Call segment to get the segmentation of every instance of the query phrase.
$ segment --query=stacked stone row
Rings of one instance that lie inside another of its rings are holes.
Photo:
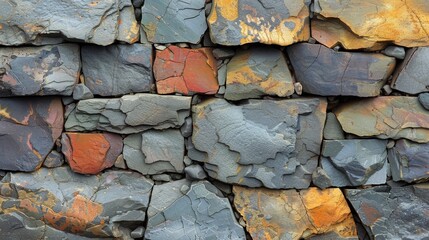
[[[0,0],[0,224],[0,239],[303,239],[425,239],[429,237],[429,92],[429,5],[419,0],[398,1],[272,0],[153,0],[5,1]]]

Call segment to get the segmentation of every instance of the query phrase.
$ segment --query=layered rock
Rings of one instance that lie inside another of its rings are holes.
[[[52,149],[56,140],[61,134],[64,122],[63,115],[63,107],[60,98],[52,97],[34,97],[30,98],[8,98],[0,99],[0,145],[2,150],[0,152],[0,169],[4,170],[29,172],[38,169]]]
[[[0,97],[35,95],[72,95],[74,87],[78,80],[80,72],[80,54],[79,46],[74,44],[61,44],[41,47],[5,48],[0,48]]]
[[[225,98],[229,100],[238,100],[252,98],[257,98],[266,95],[271,95],[280,97],[284,97],[292,95],[294,91],[294,87],[292,77],[287,65],[285,57],[281,51],[273,48],[251,48],[247,50],[239,52],[235,55],[227,65],[227,72]]]
[[[204,162],[204,167],[210,176],[226,183],[239,184],[252,187],[285,188],[306,188],[310,185],[311,174],[316,167],[322,138],[322,134],[326,113],[326,101],[322,99],[298,99],[274,101],[270,100],[251,100],[239,105],[234,105],[222,99],[209,99],[193,107],[193,132],[192,139],[195,149],[188,149],[188,156],[194,160]]]
[[[132,93],[149,92],[153,83],[152,70],[152,46],[148,44],[119,45],[111,45],[106,47],[90,45],[84,45],[82,48],[82,69],[85,79],[85,85],[90,89],[93,94],[103,96],[117,96]]]
[[[235,207],[243,217],[246,224],[246,229],[254,239],[300,239],[313,237],[317,239],[349,239],[353,237],[357,237],[356,228],[350,209],[340,189],[334,188],[324,190],[320,190],[316,188],[311,188],[297,192],[296,190],[283,190],[253,189],[234,186],[233,191],[235,195],[234,202]]]
[[[75,109],[70,113],[65,124],[66,131],[88,131],[99,130],[117,133],[126,134],[135,133],[154,128],[155,129],[178,128],[184,123],[185,119],[190,113],[191,98],[178,96],[162,96],[151,94],[136,94],[134,95],[127,95],[120,98],[106,99],[91,99],[79,101]]]
[[[216,61],[210,48],[201,48],[195,49],[181,48],[173,45],[163,50],[157,50],[153,69],[156,82],[157,92],[160,94],[180,93],[186,95],[191,95],[195,93],[206,94],[216,94],[218,90],[219,86],[217,79],[217,72]]]
[[[81,239],[79,235],[89,237],[116,237],[124,239],[130,239],[130,232],[143,223],[145,218],[145,212],[148,206],[150,193],[153,183],[137,173],[122,171],[112,171],[94,176],[86,176],[74,173],[67,166],[51,169],[42,168],[36,172],[30,174],[26,173],[8,173],[3,179],[0,185],[0,198],[1,204],[0,214],[1,230],[7,230],[0,233],[1,237],[14,236],[26,236],[19,234],[24,233],[33,237],[39,235],[48,238],[62,237],[66,236],[72,239]],[[44,229],[48,231],[40,231]]]
[[[354,100],[342,104],[333,110],[338,119],[344,131],[362,137],[375,137],[383,139],[391,138],[396,139],[405,138],[417,142],[429,142],[429,112],[423,108],[416,97],[394,96],[385,96],[374,98]]]
[[[296,44],[287,48],[287,52],[291,61],[297,80],[301,83],[304,92],[325,96],[334,96],[338,95],[349,96],[358,96],[363,97],[378,96],[382,87],[395,68],[395,58],[389,57],[382,54],[370,53],[338,52],[318,44],[312,44],[302,43]]]
[[[308,40],[310,35],[309,20],[309,1],[302,0],[268,1],[241,1],[219,0],[214,0],[208,20],[211,40],[216,44],[225,45],[241,45],[251,43],[275,44],[285,46],[298,42]]]

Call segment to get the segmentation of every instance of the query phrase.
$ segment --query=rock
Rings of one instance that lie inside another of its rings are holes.
[[[145,175],[148,174],[153,175],[167,172],[182,173],[184,168],[183,158],[184,160],[184,139],[179,130],[174,129],[161,130],[163,131],[155,130],[150,130],[142,133],[130,135],[124,139],[124,151],[123,149],[124,158],[129,168],[137,171]]]
[[[128,168],[126,164],[122,154],[120,154],[116,159],[114,165],[117,168],[123,169],[127,169]]]
[[[108,133],[74,133],[68,132],[62,134],[62,138],[61,142],[62,146],[62,151],[68,163],[73,171],[82,174],[97,174],[103,170],[112,167],[122,151],[123,145],[121,136],[119,135]]]
[[[151,178],[155,181],[164,182],[168,182],[172,181],[172,177],[170,175],[166,174],[160,174],[156,175],[152,175]]]
[[[82,48],[82,68],[85,79],[85,84],[91,91],[94,95],[107,96],[116,96],[130,93],[149,92],[153,83],[152,72],[152,48],[150,44],[141,44],[123,45],[117,44],[105,47],[90,45],[84,45]]]
[[[29,98],[0,98],[0,145],[2,150],[0,152],[0,170],[31,172],[41,167],[44,160],[51,151],[57,138],[60,136],[63,128],[63,106],[59,97],[33,97]]]
[[[404,59],[406,54],[405,51],[406,50],[402,47],[396,46],[388,46],[387,48],[382,51],[382,53],[388,56],[394,57],[398,59]]]
[[[145,228],[143,226],[139,226],[139,227],[132,231],[130,235],[133,238],[142,238],[144,236]]]
[[[277,1],[242,1],[214,0],[208,20],[211,40],[216,44],[225,45],[243,45],[249,43],[253,43],[274,44],[284,46],[303,41],[307,41],[310,35],[309,20],[309,1],[300,0],[300,1],[293,0]]]
[[[383,139],[391,138],[394,139],[406,138],[416,142],[429,142],[429,112],[421,106],[416,97],[394,96],[381,96],[383,97],[354,100],[342,104],[333,110],[344,131],[362,137],[375,137]]]
[[[144,2],[144,0],[132,0],[132,3],[135,8],[139,8],[143,6]]]
[[[155,43],[166,43],[187,42],[196,44],[199,43],[207,28],[205,16],[205,0],[180,1],[168,0],[146,0],[142,8],[142,25],[149,41]]]
[[[65,124],[66,131],[91,131],[98,130],[124,134],[135,133],[154,128],[156,129],[177,128],[181,126],[184,122],[186,117],[190,115],[190,108],[191,98],[179,96],[163,96],[151,94],[137,94],[133,95],[127,95],[120,98],[106,99],[91,99],[79,101],[75,110],[69,116]]]
[[[268,95],[283,97],[292,95],[294,91],[293,79],[287,65],[285,57],[281,51],[276,49],[267,47],[265,48],[260,47],[258,48],[251,48],[247,50],[239,52],[235,55],[227,65],[227,72],[225,98],[229,100],[238,100],[252,98],[260,98],[261,96]]]
[[[312,180],[313,184],[321,189],[324,189],[329,187],[332,186],[331,178],[330,177],[326,171],[323,168],[317,167],[316,171],[313,172],[312,176]]]
[[[408,238],[417,239],[425,239],[429,235],[429,231],[427,227],[429,224],[429,205],[428,200],[429,192],[429,188],[428,184],[421,184],[412,186],[396,187],[391,187],[383,186],[364,189],[347,189],[345,193],[347,198],[358,215],[362,223],[369,233],[370,237],[376,239],[404,239]]]
[[[214,49],[213,50],[213,56],[218,60],[222,60],[232,58],[235,54],[235,50],[232,48],[216,48]]]
[[[52,150],[47,156],[43,163],[43,166],[49,168],[54,168],[59,167],[63,165],[64,161],[63,155],[54,150]]]
[[[195,93],[210,94],[215,94],[219,87],[217,80],[217,73],[216,62],[213,56],[211,49],[207,48],[190,49],[186,48],[180,48],[172,45],[164,50],[156,52],[156,57],[153,70],[156,81],[157,91],[160,94],[180,93],[186,95],[191,95]]]
[[[13,218],[16,226],[20,225],[24,228],[10,228],[11,234],[19,234],[25,229],[31,229],[36,225],[54,230],[60,233],[69,234],[69,239],[81,239],[79,235],[92,238],[97,237],[104,238],[108,237],[125,239],[130,238],[130,232],[138,226],[143,224],[153,183],[137,173],[122,171],[112,171],[97,175],[87,176],[74,173],[67,167],[61,167],[50,169],[42,168],[33,173],[8,173],[0,185],[0,200],[2,204],[2,213],[0,219]],[[139,220],[125,217],[131,213],[137,213],[144,218]],[[41,229],[41,235],[48,234]],[[114,221],[115,218],[121,218],[121,221]],[[0,236],[4,237],[2,230]],[[30,239],[35,238],[31,235]]]
[[[0,97],[38,95],[58,95],[71,96],[74,87],[78,80],[80,71],[80,59],[79,46],[74,44],[60,44],[41,47],[2,48],[0,48],[0,69],[3,69],[3,73],[0,73]],[[0,43],[2,37],[0,32]]]
[[[238,105],[231,104],[222,99],[209,99],[193,107],[193,119],[194,123],[192,139],[193,146],[188,145],[188,156],[193,160],[205,163],[204,167],[210,177],[231,184],[238,184],[252,187],[283,188],[307,188],[310,184],[312,172],[316,169],[319,150],[322,138],[322,130],[326,115],[326,100],[314,98],[303,98],[277,101],[271,100],[251,100]]]
[[[191,136],[192,134],[192,119],[191,117],[187,117],[186,119],[185,117],[185,121],[183,125],[181,126],[180,131],[182,135],[182,136],[186,138]]]
[[[61,98],[63,105],[68,105],[73,103],[74,101],[73,97],[69,96],[64,96]]]
[[[11,4],[10,2],[2,0],[0,5],[4,7],[0,10],[1,19],[0,24],[2,31],[0,35],[0,45],[42,44],[49,44],[62,42],[64,40],[70,40],[81,41],[101,45],[108,45],[113,43],[116,39],[132,43],[138,41],[138,25],[134,17],[131,1],[127,0],[116,0],[94,1],[90,0],[68,1],[46,1],[30,0],[23,4]]]
[[[429,179],[429,143],[420,144],[416,143],[403,139],[398,140],[393,148],[389,149],[389,153],[388,158],[390,163],[392,175],[394,181],[405,181],[409,183],[414,182],[420,182],[425,181]]]
[[[318,0],[314,3],[319,6],[315,11],[316,16],[325,19],[349,30],[350,34],[357,35],[356,41],[362,39],[364,43],[369,42],[385,43],[391,42],[397,45],[408,47],[425,46],[429,44],[429,37],[427,33],[429,29],[429,7],[424,2],[416,0],[408,0],[407,2],[383,0],[377,1],[366,1],[354,0],[346,1],[324,0]],[[339,40],[343,35],[338,35]],[[405,28],[402,26],[410,26]]]
[[[201,166],[197,164],[192,164],[194,165],[187,166],[184,170],[185,173],[187,177],[188,177],[191,179],[202,180],[206,178],[207,178],[207,174],[206,174]]]
[[[246,229],[254,239],[302,239],[322,237],[327,234],[334,234],[335,237],[327,239],[349,239],[353,237],[357,237],[356,228],[350,209],[340,189],[334,188],[319,190],[313,187],[303,191],[288,190],[252,189],[234,186],[233,191],[235,195],[234,202],[235,207],[244,219],[246,223]]]
[[[191,184],[189,189],[185,194],[169,188],[173,183],[155,186],[152,196],[150,206],[148,213],[148,222],[145,234],[145,239],[222,239],[246,239],[244,231],[235,218],[228,199],[223,197],[220,192],[213,185],[206,181],[196,182]],[[155,191],[156,188],[162,188],[163,192]],[[157,204],[152,209],[152,203]],[[165,200],[167,196],[171,199]]]
[[[338,95],[349,96],[358,96],[363,97],[378,96],[382,87],[395,68],[395,58],[389,57],[382,54],[372,53],[342,52],[338,52],[318,44],[301,43],[290,46],[286,49],[295,72],[296,79],[302,84],[304,92],[325,96],[334,96]]]
[[[429,73],[429,69],[427,67],[427,63],[429,60],[429,47],[421,47],[408,50],[407,54],[404,60],[401,64],[397,69],[393,77],[392,84],[392,88],[396,90],[410,94],[416,94],[429,91],[429,81],[427,77]]]
[[[94,96],[90,89],[85,85],[81,83],[76,85],[73,91],[73,99],[76,100],[82,100],[94,98]]]
[[[339,122],[338,121],[335,115],[331,112],[329,112],[328,114],[327,112],[327,117],[324,129],[323,135],[324,139],[331,140],[338,140],[345,139],[344,133]]]
[[[422,93],[418,95],[418,99],[421,105],[427,110],[429,110],[429,93]]]

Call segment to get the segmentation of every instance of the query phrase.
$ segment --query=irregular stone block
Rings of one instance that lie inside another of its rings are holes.
[[[64,122],[63,115],[63,106],[59,97],[33,97],[31,98],[10,98],[0,99],[0,145],[2,150],[0,152],[0,169],[4,170],[29,172],[38,169],[52,149],[56,140],[61,134]]]
[[[94,96],[87,86],[81,83],[75,86],[73,93],[73,99],[76,100],[82,100],[94,98]]]
[[[276,49],[267,47],[268,48],[251,48],[247,50],[239,52],[235,55],[227,65],[227,73],[225,98],[229,100],[238,100],[252,98],[258,98],[265,95],[271,95],[280,97],[284,97],[292,95],[294,91],[293,79],[287,65],[286,60],[282,52]]]
[[[124,140],[124,148],[123,152],[126,163],[129,168],[137,171],[145,175],[148,174],[153,175],[167,172],[182,173],[184,168],[183,158],[184,160],[184,139],[179,130],[174,129],[161,130],[163,131],[153,130],[149,130],[142,133],[127,136]]]
[[[429,180],[429,143],[420,144],[416,143],[403,139],[396,141],[395,146],[388,151],[389,153],[388,158],[390,163],[392,175],[394,181],[419,182]]]
[[[130,93],[149,92],[153,83],[152,72],[152,46],[148,44],[142,44],[122,45],[118,44],[105,47],[90,45],[84,45],[82,48],[82,68],[85,79],[85,85],[90,89],[93,94],[103,96],[116,96]]]
[[[64,158],[62,154],[54,150],[52,150],[45,159],[43,163],[43,166],[49,168],[53,168],[62,166],[64,162]]]
[[[205,6],[205,0],[180,1],[170,0],[146,0],[142,8],[142,25],[148,40],[154,43],[164,43],[187,42],[195,44],[199,43],[207,28],[204,10]]]
[[[429,45],[429,37],[427,33],[429,30],[429,7],[424,1],[416,0],[400,1],[378,0],[361,1],[359,0],[341,1],[333,0],[316,0],[314,4],[316,6],[315,10],[316,14],[327,21],[331,21],[349,30],[352,34],[356,35],[361,39],[365,42],[392,42],[397,45],[408,47],[421,46]]]
[[[98,130],[124,134],[135,133],[154,128],[155,129],[178,128],[184,123],[185,119],[190,113],[191,98],[179,96],[163,96],[151,94],[137,94],[133,95],[127,95],[120,98],[106,99],[91,99],[79,101],[75,109],[69,115],[65,124],[66,131],[91,131]]]
[[[80,57],[79,46],[74,44],[60,44],[40,47],[4,48],[0,48],[0,97],[38,95],[62,95],[71,96],[74,87],[78,80],[80,72]]]
[[[65,156],[68,163],[73,171],[82,174],[97,174],[103,170],[112,167],[119,156],[122,152],[123,145],[121,136],[119,135],[108,133],[63,133],[61,141],[62,145],[62,151]]]
[[[390,56],[394,57],[398,59],[404,59],[406,54],[405,49],[404,47],[394,46],[388,46],[381,52],[384,54],[388,56]]]
[[[216,61],[213,56],[212,52],[210,48],[200,48],[194,49],[182,48],[172,45],[165,49],[156,51],[156,57],[153,70],[156,81],[157,91],[160,94],[180,93],[187,95],[191,95],[195,93],[210,94],[216,94],[219,87],[217,79],[217,72]]]
[[[404,239],[408,238],[415,239],[426,239],[429,234],[429,211],[428,213],[429,205],[428,199],[429,193],[429,184],[421,184],[412,186],[398,187],[392,187],[385,186],[362,189],[347,189],[345,195],[357,213],[363,224],[369,233],[371,238],[376,239]]]
[[[391,138],[396,139],[405,138],[417,142],[429,142],[429,112],[421,106],[416,97],[394,96],[381,96],[383,97],[354,100],[342,104],[333,110],[344,131],[362,137],[375,137],[383,139]]]
[[[339,122],[338,121],[335,115],[331,112],[330,112],[328,113],[327,114],[326,122],[325,124],[324,131],[323,135],[324,139],[333,140],[340,140],[345,138],[344,133]]]
[[[227,183],[244,185],[250,187],[287,188],[307,188],[310,184],[312,172],[316,169],[322,136],[323,127],[325,120],[327,102],[323,99],[307,99],[275,100],[253,100],[237,105],[232,104],[222,99],[209,99],[193,107],[193,118],[194,122],[192,139],[195,149],[188,149],[188,156],[194,160],[204,162],[204,168],[211,177]]]
[[[43,227],[51,228],[61,232],[70,234],[70,239],[80,239],[79,235],[89,237],[107,237],[125,239],[130,239],[130,231],[143,224],[153,183],[137,173],[122,171],[111,171],[98,175],[86,176],[72,172],[68,167],[61,167],[50,169],[42,168],[33,173],[8,173],[3,179],[0,185],[0,200],[2,204],[2,218],[9,216],[18,224],[27,229],[37,224]],[[139,220],[127,217],[132,213],[137,213],[143,217]],[[22,228],[11,228],[12,233],[19,234]],[[120,217],[121,221],[114,221]],[[0,236],[4,236],[2,231]]]
[[[225,45],[241,45],[249,43],[253,43],[274,44],[284,46],[292,44],[296,42],[307,41],[310,35],[309,20],[309,6],[310,1],[301,0],[297,0],[274,1],[270,0],[256,1],[244,1],[214,0],[208,20],[211,40],[216,44]]]
[[[350,96],[358,96],[363,97],[378,96],[382,87],[395,68],[396,59],[382,54],[372,53],[338,52],[318,44],[312,44],[302,43],[296,44],[287,48],[287,52],[290,58],[297,79],[302,85],[304,92],[325,96],[333,96],[337,95]]]
[[[182,185],[189,186],[189,190],[182,193],[177,191],[178,187],[174,190],[170,190],[171,186],[178,185],[174,182],[155,186],[151,199],[150,208],[148,212],[148,222],[145,234],[145,239],[205,239],[246,239],[243,228],[238,224],[235,218],[230,204],[227,198],[224,198],[219,190],[207,181],[193,182],[190,186],[184,182],[180,182]],[[156,204],[156,208],[152,207],[152,203]],[[165,200],[168,195],[169,200]],[[160,188],[156,192],[156,188]]]
[[[333,188],[322,190],[313,187],[303,191],[288,190],[251,189],[237,186],[233,186],[233,191],[235,195],[234,202],[235,207],[245,220],[247,230],[254,239],[305,239],[310,238],[323,239],[324,235],[332,234],[330,239],[349,239],[353,237],[357,237],[356,228],[350,209],[343,194],[339,188]]]
[[[429,93],[422,93],[418,95],[418,99],[421,105],[427,110],[429,110]]]

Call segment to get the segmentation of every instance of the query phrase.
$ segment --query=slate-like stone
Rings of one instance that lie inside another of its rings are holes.
[[[237,105],[232,104],[222,99],[209,99],[193,107],[193,119],[194,123],[192,139],[194,146],[188,146],[188,156],[193,160],[203,162],[205,169],[210,177],[227,183],[238,184],[252,187],[283,188],[307,188],[310,184],[312,172],[316,169],[326,114],[326,100],[317,98],[309,99],[304,98],[278,101],[270,100],[253,100]]]
[[[0,169],[4,170],[29,172],[38,169],[52,149],[56,140],[61,134],[63,127],[63,106],[59,97],[33,97],[29,98],[6,98],[0,99],[0,144],[1,148],[0,155]]]
[[[127,136],[124,140],[124,146],[123,155],[127,165],[131,169],[135,170],[143,174],[150,174],[150,175],[168,172],[177,173],[182,173],[184,168],[183,158],[184,160],[184,138],[178,129],[167,129],[165,130],[150,130],[140,133]]]
[[[383,97],[353,100],[342,104],[333,110],[344,131],[362,137],[375,137],[383,139],[391,138],[396,139],[405,138],[417,142],[429,142],[429,112],[423,108],[416,97],[394,96],[381,96]]]
[[[199,164],[193,164],[191,165],[186,167],[184,170],[185,173],[188,178],[198,180],[202,180],[206,178],[207,176],[207,175],[203,169]]]
[[[198,48],[194,49],[182,48],[172,45],[163,50],[157,50],[153,70],[158,94],[163,94],[180,93],[186,95],[191,95],[195,93],[204,94],[216,94],[219,87],[217,79],[217,72],[216,61],[210,48]]]
[[[288,47],[287,51],[293,67],[297,81],[302,84],[304,92],[325,96],[336,96],[336,95],[365,97],[378,96],[382,87],[395,68],[396,59],[383,54],[373,53],[337,52],[322,45],[316,44],[301,43]]]
[[[155,129],[178,128],[184,123],[185,119],[190,113],[191,98],[179,96],[163,96],[151,94],[137,94],[133,95],[127,95],[120,98],[106,99],[91,99],[79,101],[75,109],[69,115],[65,124],[66,131],[90,131],[99,130],[125,134],[136,133],[150,129]]]
[[[152,46],[149,44],[142,44],[122,45],[118,44],[105,47],[90,45],[84,45],[82,48],[82,70],[85,77],[85,85],[90,89],[93,94],[103,96],[116,96],[130,93],[149,92],[153,83],[152,70]]]
[[[398,59],[404,59],[406,55],[405,49],[404,47],[394,46],[388,46],[381,52],[384,54],[388,56],[394,57]]]
[[[52,150],[47,156],[44,161],[43,164],[43,166],[49,168],[53,168],[62,166],[64,162],[64,158],[62,154],[54,150]]]
[[[207,28],[204,10],[205,6],[205,0],[180,1],[170,0],[146,0],[142,8],[142,25],[149,41],[155,43],[164,43],[187,42],[195,44],[199,43]]]
[[[388,158],[390,163],[392,175],[394,181],[419,182],[429,180],[429,143],[420,144],[416,143],[403,139],[396,141],[396,142],[394,147],[388,150]]]
[[[419,184],[417,185],[398,187],[390,187],[386,186],[363,189],[350,189],[346,190],[346,196],[357,213],[363,224],[370,234],[373,239],[426,239],[429,235],[429,230],[427,226],[429,225],[429,203],[428,199],[429,193],[429,184]]]
[[[171,190],[169,188],[173,183],[155,186],[152,196],[150,206],[148,213],[148,222],[145,234],[145,239],[151,240],[160,239],[226,239],[246,239],[243,228],[238,224],[235,218],[228,199],[223,197],[220,191],[214,186],[205,180],[201,182],[195,182],[191,184],[188,191],[184,193],[178,192],[178,188]],[[157,208],[152,207],[153,202]],[[181,182],[186,186],[186,182]],[[170,200],[165,200],[167,196]]]
[[[333,188],[322,190],[313,187],[308,189],[297,192],[296,190],[282,190],[254,189],[234,186],[233,191],[235,195],[234,202],[235,207],[242,216],[246,224],[246,229],[254,239],[305,239],[309,238],[322,239],[324,235],[331,234],[332,237],[326,239],[350,239],[357,236],[355,224],[349,207],[344,196],[339,188]]]
[[[271,95],[280,97],[284,97],[292,95],[294,91],[293,79],[287,65],[286,60],[282,52],[278,49],[267,47],[263,48],[259,47],[257,48],[252,48],[237,53],[227,65],[226,91],[224,97],[229,100],[238,100],[252,98],[258,98],[265,95]]]
[[[81,83],[75,86],[73,93],[73,99],[76,100],[82,100],[94,98],[94,96],[87,86]]]
[[[331,112],[330,111],[327,115],[326,121],[323,134],[324,139],[333,140],[340,140],[345,138],[344,133],[339,122],[338,121],[335,115]]]
[[[10,234],[17,236],[26,229],[30,230],[34,227],[41,225],[41,229],[47,228],[51,234],[53,229],[59,233],[69,234],[69,239],[81,239],[79,235],[87,237],[116,237],[122,239],[129,239],[131,230],[143,224],[153,183],[137,173],[122,171],[111,171],[98,175],[86,176],[72,172],[68,167],[61,167],[50,169],[42,168],[33,173],[9,173],[3,179],[0,185],[1,216],[0,221],[5,218],[13,219],[15,226],[23,226],[23,228],[9,228],[10,232],[0,232],[2,239]],[[130,217],[130,213],[138,213],[140,220]],[[40,235],[47,234],[42,231]],[[33,235],[28,239],[34,239]],[[122,219],[117,221],[114,219]]]
[[[214,0],[208,20],[211,40],[216,44],[225,45],[241,45],[249,43],[254,43],[273,44],[285,46],[302,41],[307,41],[310,35],[309,20],[309,7],[310,1],[302,0],[294,0],[274,1],[270,0],[254,1],[244,1]]]
[[[421,105],[427,110],[429,110],[429,93],[422,93],[418,95],[418,99]]]
[[[69,96],[73,93],[73,89],[78,80],[80,72],[80,54],[79,46],[74,44],[61,44],[41,47],[5,48],[0,48],[0,97],[38,95],[62,95]]]

